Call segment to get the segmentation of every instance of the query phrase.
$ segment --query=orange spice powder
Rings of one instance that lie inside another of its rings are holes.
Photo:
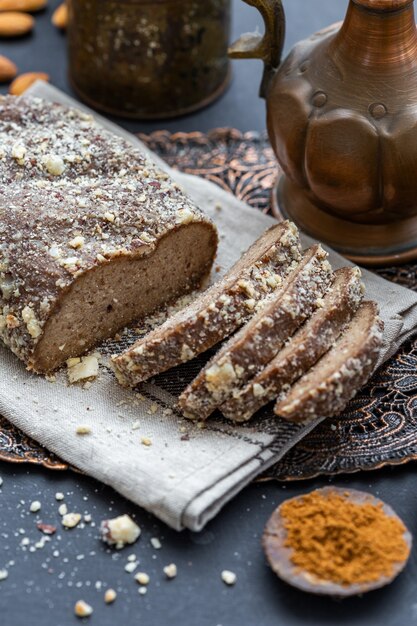
[[[284,526],[287,532],[285,546],[292,550],[291,560],[295,566],[321,579],[344,585],[372,582],[393,574],[393,566],[406,560],[409,553],[409,548],[404,538],[405,526],[397,519],[389,516],[385,513],[381,504],[377,505],[369,503],[358,504],[351,501],[336,492],[325,494],[316,491],[295,500],[290,500],[282,505],[280,510]]]

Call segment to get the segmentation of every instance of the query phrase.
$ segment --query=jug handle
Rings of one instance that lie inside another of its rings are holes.
[[[242,0],[248,5],[253,6],[259,10],[263,18],[265,25],[265,34],[251,33],[244,34],[235,42],[229,48],[228,53],[230,58],[235,59],[261,59],[264,63],[264,70],[259,93],[260,97],[266,98],[268,87],[271,79],[279,67],[285,38],[285,12],[282,4],[282,0]]]

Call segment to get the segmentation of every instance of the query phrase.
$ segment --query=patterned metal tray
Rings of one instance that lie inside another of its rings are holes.
[[[331,474],[375,469],[385,465],[401,464],[417,458],[417,340],[406,343],[396,356],[378,370],[370,382],[349,405],[343,416],[325,421],[286,455],[284,459],[268,471],[263,478],[285,480],[308,478],[321,474]],[[270,206],[270,192],[278,172],[273,153],[265,136],[251,132],[245,133],[232,129],[218,129],[206,134],[197,132],[171,134],[165,131],[158,131],[149,136],[139,136],[171,165],[189,173],[202,176],[230,191],[249,204],[267,213]],[[68,466],[0,417],[0,459],[13,462],[32,462],[56,470],[68,469]],[[385,268],[377,271],[384,277],[417,291],[417,265],[405,265],[397,268]]]

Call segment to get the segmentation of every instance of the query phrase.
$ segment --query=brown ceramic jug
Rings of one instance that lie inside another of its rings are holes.
[[[244,35],[229,49],[232,58],[260,58],[266,64],[260,94],[267,99],[267,121],[270,140],[283,173],[274,196],[275,205],[283,215],[292,219],[307,233],[329,244],[355,261],[375,265],[417,259],[417,31],[415,22],[413,0],[350,0],[344,22],[332,26],[297,44],[281,64],[285,27],[285,18],[281,0],[244,0],[247,4],[257,7],[263,15],[266,27],[265,35]]]

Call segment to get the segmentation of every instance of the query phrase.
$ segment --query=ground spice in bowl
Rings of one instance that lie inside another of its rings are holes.
[[[362,593],[382,586],[392,581],[404,567],[410,554],[411,536],[402,522],[390,507],[369,494],[356,491],[333,488],[324,488],[284,502],[272,515],[266,527],[263,540],[265,552],[272,569],[282,578],[294,586],[315,593],[344,596]]]

